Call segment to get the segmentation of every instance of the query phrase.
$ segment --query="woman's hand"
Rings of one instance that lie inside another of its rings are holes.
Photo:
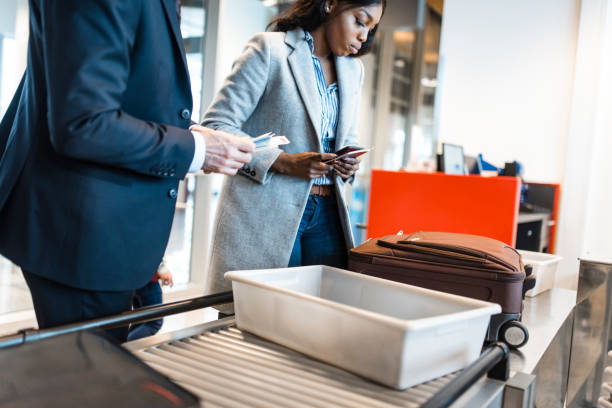
[[[332,169],[331,165],[322,162],[333,159],[336,155],[333,153],[323,153],[309,152],[289,154],[282,152],[272,166],[272,170],[280,173],[289,175],[300,178],[311,179],[317,178],[322,176]]]
[[[340,176],[344,179],[348,178],[355,174],[355,173],[359,168],[359,164],[361,160],[358,156],[358,158],[348,157],[344,157],[334,162],[334,168],[338,174]]]
[[[158,267],[157,272],[159,282],[163,285],[169,285],[171,288],[173,285],[173,279],[172,274],[170,270],[167,266],[165,262],[164,258]]]

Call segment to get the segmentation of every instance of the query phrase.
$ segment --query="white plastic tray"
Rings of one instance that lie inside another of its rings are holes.
[[[518,250],[522,257],[523,264],[530,264],[534,267],[532,273],[536,279],[536,283],[533,289],[526,292],[526,296],[532,297],[554,287],[556,272],[559,263],[562,257],[557,255],[545,253],[528,251],[522,250]]]
[[[308,355],[394,388],[403,389],[452,372],[465,367],[479,356],[491,315],[501,312],[500,305],[425,289],[324,266],[228,272],[224,276],[232,281],[237,327]]]

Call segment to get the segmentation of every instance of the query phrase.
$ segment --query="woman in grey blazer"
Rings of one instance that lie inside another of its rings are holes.
[[[297,0],[290,8],[271,23],[277,31],[257,34],[249,42],[205,116],[202,125],[237,135],[257,136],[269,132],[286,136],[291,144],[255,152],[252,161],[239,170],[239,176],[225,179],[216,218],[207,287],[207,294],[228,290],[232,287],[222,276],[228,270],[267,268],[318,264],[345,267],[348,249],[354,246],[344,194],[344,184],[351,180],[359,165],[357,157],[326,164],[342,146],[357,144],[356,126],[363,76],[363,65],[354,57],[367,53],[385,6],[385,0]]]

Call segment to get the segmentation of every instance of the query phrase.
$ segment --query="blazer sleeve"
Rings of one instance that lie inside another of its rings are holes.
[[[265,33],[258,33],[250,39],[240,57],[233,64],[232,71],[205,114],[202,122],[202,126],[224,131],[235,135],[255,137],[259,135],[248,135],[242,129],[244,123],[249,119],[265,92],[268,80],[270,64],[270,47]],[[239,170],[240,174],[262,184],[266,184],[272,176],[271,166],[277,159],[281,152],[277,147],[253,153],[252,161]]]
[[[183,178],[194,156],[195,143],[188,129],[142,120],[128,114],[121,109],[121,101],[130,76],[131,55],[136,51],[136,41],[142,42],[148,40],[137,37],[142,2],[147,0],[114,1],[102,0],[63,0],[43,2],[44,7],[41,11],[43,47],[42,51],[47,87],[48,122],[52,147],[59,153],[73,158],[125,169],[149,175],[151,166],[157,163],[176,163],[176,178]],[[172,58],[173,53],[168,52],[168,58]]]
[[[362,63],[360,60],[356,60],[358,63],[360,75],[359,84],[357,91],[355,94],[355,103],[352,104],[353,109],[354,109],[351,116],[353,120],[344,143],[346,145],[357,145],[359,144],[357,131],[358,127],[358,118],[359,114],[362,91],[363,84],[364,80],[364,68]],[[354,183],[355,174],[344,180],[341,176],[336,176],[336,182],[341,184],[346,183]]]

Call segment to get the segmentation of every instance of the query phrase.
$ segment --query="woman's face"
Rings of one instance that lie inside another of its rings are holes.
[[[335,56],[345,56],[358,53],[363,42],[367,40],[369,31],[373,29],[379,22],[382,15],[383,9],[382,4],[372,4],[368,6],[361,6],[347,9],[332,18],[326,25],[326,38],[329,46],[332,52]],[[337,8],[337,2],[334,2]]]

